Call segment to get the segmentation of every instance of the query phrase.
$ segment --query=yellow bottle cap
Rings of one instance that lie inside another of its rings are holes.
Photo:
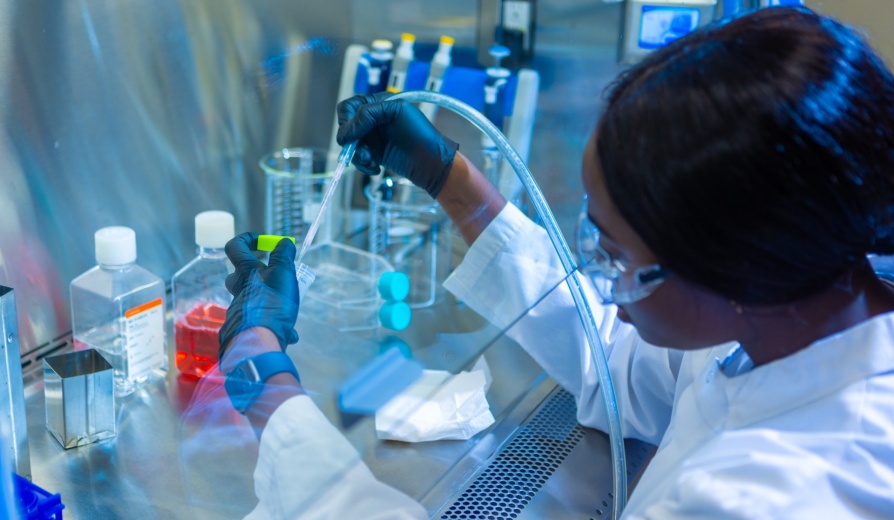
[[[401,40],[414,42],[416,38],[414,34],[410,33],[402,33],[401,36]]]
[[[450,37],[451,36],[442,35],[440,38],[440,43],[451,45],[453,45],[455,42],[454,38]]]
[[[258,251],[273,251],[278,243],[283,239],[288,239],[295,243],[296,241],[294,237],[288,236],[266,235],[259,235],[258,240]]]

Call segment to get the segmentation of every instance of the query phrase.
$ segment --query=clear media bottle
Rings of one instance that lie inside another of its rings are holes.
[[[78,350],[93,348],[99,351],[113,366],[116,397],[132,393],[137,385],[149,379],[157,368],[167,370],[167,358],[165,348],[165,286],[163,280],[135,263],[137,257],[135,232],[128,227],[115,226],[99,229],[95,234],[95,254],[98,265],[74,279],[70,286],[74,346]]]
[[[225,287],[226,277],[235,270],[224,251],[224,246],[234,235],[234,217],[225,211],[206,211],[195,216],[195,232],[198,255],[174,275],[172,281],[175,331],[175,362],[181,374],[188,377],[203,377],[218,361],[218,333],[225,319],[227,308],[233,298]]]

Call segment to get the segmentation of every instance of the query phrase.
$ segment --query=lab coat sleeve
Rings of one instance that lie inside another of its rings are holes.
[[[422,506],[397,490],[377,480],[350,444],[325,417],[307,396],[296,396],[283,403],[271,416],[260,440],[258,463],[254,474],[255,490],[259,503],[246,518],[250,520],[273,519],[334,519],[357,518],[386,519],[427,519],[428,515]]]
[[[687,459],[683,469],[669,478],[674,479],[664,495],[654,497],[647,493],[648,503],[625,515],[628,520],[752,519],[855,518],[855,510],[860,511],[860,518],[888,518],[883,508],[885,500],[877,500],[889,494],[884,489],[885,483],[874,489],[861,489],[867,484],[852,475],[838,473],[833,462],[817,455],[781,436],[763,430],[714,440],[710,442],[705,454],[697,454]],[[732,445],[727,448],[711,448],[719,441]],[[857,448],[855,458],[863,457],[864,452]],[[749,446],[749,453],[744,453],[741,446]],[[865,491],[875,491],[874,496]]]
[[[508,204],[473,244],[463,261],[444,284],[449,291],[499,328],[504,328],[537,302],[535,306],[508,331],[508,335],[522,346],[547,372],[560,385],[574,395],[578,403],[578,419],[583,425],[607,430],[606,415],[595,366],[590,355],[587,340],[568,286],[564,282],[551,294],[538,302],[545,293],[563,279],[565,272],[545,230],[531,221],[512,204]],[[682,356],[680,352],[655,347],[642,341],[632,327],[617,321],[615,307],[601,305],[590,299],[594,315],[606,351],[622,419],[622,435],[657,444],[668,425],[676,380]]]

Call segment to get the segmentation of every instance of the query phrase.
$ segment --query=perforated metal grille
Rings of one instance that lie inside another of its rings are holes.
[[[585,435],[585,430],[579,426],[576,420],[576,405],[572,395],[564,390],[553,395],[530,422],[523,426],[519,433],[491,464],[439,518],[444,519],[484,519],[501,520],[517,518],[532,498]]]

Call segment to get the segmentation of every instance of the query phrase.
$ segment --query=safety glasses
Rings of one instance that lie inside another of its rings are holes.
[[[642,266],[631,266],[611,257],[599,244],[600,231],[589,217],[587,209],[587,200],[585,195],[582,208],[576,225],[576,243],[581,272],[587,275],[594,287],[597,295],[603,304],[628,304],[641,300],[654,292],[672,273],[658,264]]]

